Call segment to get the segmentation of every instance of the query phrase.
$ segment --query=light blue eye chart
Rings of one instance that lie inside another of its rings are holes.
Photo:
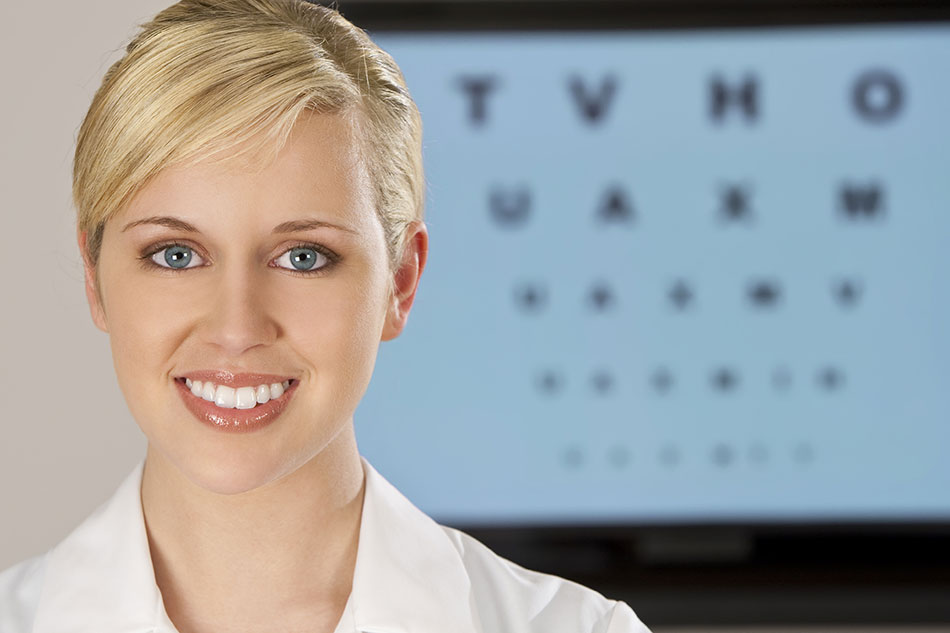
[[[950,67],[950,25],[931,24],[776,28],[744,30],[571,33],[377,34],[375,38],[398,62],[423,115],[430,252],[407,328],[397,340],[382,342],[373,379],[354,417],[360,451],[419,507],[441,522],[472,524],[864,520],[950,519]]]

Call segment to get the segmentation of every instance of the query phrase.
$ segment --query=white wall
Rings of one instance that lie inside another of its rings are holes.
[[[129,413],[115,380],[107,336],[93,327],[83,293],[81,262],[75,240],[75,212],[71,203],[71,160],[80,123],[106,69],[118,58],[139,25],[173,0],[83,0],[79,2],[0,2],[0,60],[5,87],[0,98],[0,172],[3,200],[0,258],[3,273],[0,303],[0,382],[4,387],[0,429],[0,569],[49,549],[110,495],[130,469],[144,456],[146,441]]]

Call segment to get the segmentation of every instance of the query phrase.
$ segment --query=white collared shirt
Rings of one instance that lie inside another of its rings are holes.
[[[649,633],[630,607],[572,581],[526,569],[499,556],[471,536],[436,522],[411,503],[361,456],[366,483],[352,591],[334,633]],[[0,633],[178,633],[166,613],[152,567],[140,497],[144,460],[131,472],[112,497],[52,550],[0,572]]]

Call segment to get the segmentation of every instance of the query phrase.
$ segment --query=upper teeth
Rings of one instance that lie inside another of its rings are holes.
[[[186,378],[185,383],[194,395],[214,403],[217,407],[226,408],[249,409],[259,404],[263,404],[272,399],[279,398],[290,385],[289,379],[282,383],[264,384],[254,387],[246,387],[234,388],[222,385],[216,385],[211,382],[192,381]]]

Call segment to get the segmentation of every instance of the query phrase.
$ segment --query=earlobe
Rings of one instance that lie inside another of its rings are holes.
[[[399,269],[395,272],[394,285],[394,293],[390,300],[385,323],[382,333],[381,340],[386,341],[396,338],[406,326],[410,310],[414,300],[419,281],[427,259],[428,247],[428,235],[426,225],[421,221],[416,221],[411,224],[407,231],[408,237]]]
[[[108,334],[108,329],[104,311],[96,282],[96,272],[95,267],[91,264],[86,247],[87,236],[86,231],[78,231],[78,241],[80,253],[83,261],[85,291],[92,319],[97,328]]]

